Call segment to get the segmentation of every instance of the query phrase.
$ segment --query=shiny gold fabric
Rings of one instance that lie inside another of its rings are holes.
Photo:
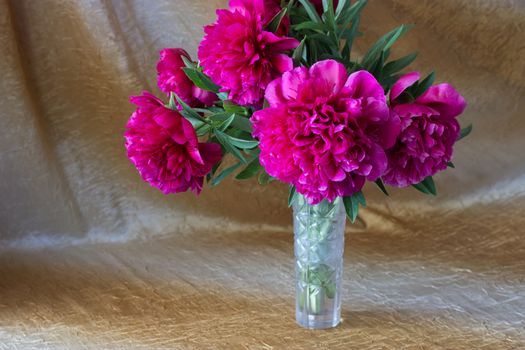
[[[214,9],[226,5],[224,0],[0,0],[0,349],[525,349],[525,2],[521,0],[479,0],[374,0],[364,13],[363,36],[356,49],[362,51],[381,34],[401,23],[416,23],[418,28],[401,41],[394,54],[399,55],[416,49],[421,52],[415,68],[425,71],[436,68],[439,81],[451,81],[466,97],[470,105],[461,122],[476,125],[472,136],[458,144],[455,160],[457,168],[436,176],[440,196],[431,199],[411,190],[393,192],[386,199],[373,187],[365,188],[370,205],[357,225],[347,227],[342,326],[331,331],[303,331],[293,323],[293,254],[290,212],[286,207],[286,187],[275,183],[267,187],[230,181],[217,188],[207,189],[199,199],[190,194],[166,197],[143,183],[125,156],[122,134],[131,109],[126,97],[145,89],[155,91],[155,64],[159,48],[184,47],[194,54],[202,33],[201,26],[214,20]]]

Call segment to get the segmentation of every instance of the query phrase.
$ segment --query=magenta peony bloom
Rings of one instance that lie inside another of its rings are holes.
[[[382,175],[388,165],[384,148],[392,145],[400,129],[398,116],[390,113],[382,87],[372,75],[365,71],[360,71],[348,76],[344,65],[332,60],[317,62],[309,69],[300,67],[284,74],[282,78],[277,79],[269,85],[265,95],[271,107],[256,112],[251,119],[254,127],[254,136],[260,140],[260,161],[268,173],[282,181],[295,185],[298,192],[306,196],[311,204],[316,204],[325,199],[332,201],[337,197],[351,195],[361,190],[366,180],[374,181]]]
[[[205,91],[195,86],[182,69],[185,65],[182,56],[186,57],[188,60],[192,60],[185,50],[178,48],[167,48],[160,51],[160,59],[157,65],[158,79],[158,85],[161,90],[169,96],[171,92],[176,93],[184,102],[193,107],[211,106],[217,99],[217,95],[211,92]]]
[[[453,147],[458,138],[460,131],[460,126],[456,119],[465,109],[466,103],[463,97],[449,84],[441,84],[430,87],[425,93],[414,101],[409,103],[399,103],[399,98],[404,91],[420,79],[419,73],[413,72],[402,77],[392,88],[390,95],[392,112],[400,116],[402,130],[394,147],[387,152],[389,166],[383,177],[384,182],[390,185],[398,187],[404,187],[419,183],[427,177],[446,169],[453,156]]]
[[[135,165],[143,179],[166,194],[184,192],[190,189],[197,194],[201,192],[204,178],[211,170],[213,165],[221,159],[222,153],[220,145],[213,143],[199,143],[194,129],[190,122],[180,115],[177,111],[166,108],[160,99],[145,91],[142,96],[131,97],[130,101],[138,106],[137,110],[133,113],[127,125],[127,129],[125,133],[127,154],[131,162]]]
[[[265,89],[272,80],[293,68],[293,60],[283,52],[296,48],[299,43],[296,39],[278,36],[270,32],[264,31],[265,20],[271,16],[266,15],[264,0],[230,0],[230,10],[217,10],[218,21],[214,24],[205,27],[206,35],[199,47],[199,58],[204,71],[217,84],[230,94],[230,99],[239,104],[261,106]]]

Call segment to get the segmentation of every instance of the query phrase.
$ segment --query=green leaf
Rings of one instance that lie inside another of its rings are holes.
[[[252,160],[246,168],[236,176],[236,179],[241,180],[245,180],[251,178],[257,174],[257,173],[263,169],[259,162],[259,158],[257,157],[253,160]]]
[[[303,22],[292,26],[293,29],[299,31],[306,30],[304,29],[312,30],[323,33],[324,32],[328,30],[327,26],[323,23],[321,23],[310,21],[306,21],[308,22]]]
[[[348,1],[348,5],[342,9],[336,17],[337,24],[345,28],[351,23],[359,19],[362,11],[367,4],[368,0],[360,0],[349,6],[351,1]],[[340,5],[342,1],[340,0]],[[338,10],[335,11],[338,13]],[[339,5],[338,8],[339,10]]]
[[[471,123],[470,125],[462,129],[461,130],[460,134],[458,138],[458,141],[466,137],[471,133],[473,129],[473,125]]]
[[[210,91],[215,93],[219,93],[221,87],[212,82],[210,78],[203,73],[196,69],[192,68],[186,68],[188,67],[182,69],[189,79],[198,87],[206,91]]]
[[[270,175],[265,172],[267,171],[264,171],[260,173],[258,179],[259,184],[263,185],[267,185],[268,184],[274,180]]]
[[[182,60],[187,68],[196,69],[197,67],[195,63],[193,62],[188,58],[184,55],[182,55],[180,56]]]
[[[229,93],[227,92],[220,92],[218,93],[217,94],[217,95],[221,101],[223,101],[228,100],[229,96]]]
[[[289,8],[284,8],[278,13],[277,13],[266,27],[266,31],[268,31],[274,33],[278,30],[282,22],[283,18],[287,15],[288,9]]]
[[[323,12],[323,17],[325,20],[327,24],[333,31],[334,33],[337,29],[337,28],[335,20],[335,13],[334,9],[333,0],[322,0],[324,13]]]
[[[366,200],[362,192],[360,191],[353,195],[358,202],[362,207],[366,208],[367,205]]]
[[[350,0],[339,0],[337,7],[335,11],[335,12],[336,17],[337,19],[346,7],[347,9],[351,2]]]
[[[318,14],[316,9],[314,5],[308,0],[299,0],[299,1],[303,6],[306,11],[306,12],[310,18],[313,22],[322,23],[322,21]]]
[[[295,186],[290,186],[289,194],[288,199],[288,207],[291,207],[295,201],[298,194],[296,190]]]
[[[426,92],[434,82],[435,80],[435,72],[431,72],[425,79],[415,84],[409,89],[414,99],[416,99]]]
[[[342,38],[346,41],[345,44],[343,51],[343,57],[350,59],[350,55],[352,50],[354,40],[356,36],[357,30],[359,26],[360,22],[360,18],[357,18],[357,19],[353,21],[352,25],[348,31],[348,29],[344,30],[342,34]]]
[[[453,162],[448,162],[447,165],[448,167],[456,169],[455,168],[455,166]]]
[[[404,34],[413,27],[410,25],[402,25],[397,28],[386,34],[377,41],[368,51],[365,55],[362,61],[362,65],[369,70],[369,68],[374,66],[375,63],[380,56],[382,51],[385,51],[392,47],[393,44]]]
[[[224,112],[211,115],[207,118],[210,120],[221,123],[229,119],[233,114],[234,118],[231,126],[235,128],[246,132],[251,134],[253,130],[252,125],[249,118],[230,113]]]
[[[295,63],[300,64],[304,56],[305,42],[306,44],[307,37],[305,36],[298,46],[294,51],[292,57]]]
[[[433,179],[432,176],[425,178],[421,183],[413,185],[413,187],[417,189],[419,191],[425,194],[433,195],[437,195],[437,192],[435,184]]]
[[[231,137],[219,130],[215,130],[215,135],[220,144],[230,153],[232,154],[243,163],[247,165],[247,162],[245,158],[242,154],[240,150],[238,149],[231,143],[230,138]]]
[[[221,182],[227,177],[241,167],[242,163],[240,162],[239,162],[234,165],[227,168],[223,171],[216,177],[214,177],[211,181],[212,186],[216,186],[217,185]]]
[[[356,220],[358,216],[360,199],[358,198],[358,194],[356,193],[351,196],[347,196],[343,197],[343,201],[347,215],[353,224]],[[361,193],[361,197],[362,195],[361,191],[357,193]]]
[[[170,93],[169,101],[166,107],[172,110],[178,110],[177,104],[175,103],[176,99],[175,100],[175,95],[172,91],[172,93]]]
[[[375,183],[380,190],[387,196],[389,196],[389,194],[384,184],[382,179],[380,178],[376,180]]]
[[[245,116],[249,114],[249,112],[247,108],[240,106],[230,101],[224,101],[223,103],[223,107],[225,111],[229,113],[233,113]]]
[[[179,112],[187,119],[191,122],[194,127],[198,127],[202,124],[207,122],[207,120],[205,119],[195,111],[188,105],[177,95],[173,92],[172,91],[171,96],[175,96],[176,99],[178,103],[182,106],[183,110]],[[170,105],[171,103],[172,97],[171,99],[170,97]]]
[[[196,127],[194,126],[196,133],[198,137],[201,137],[209,133],[211,129],[211,127],[209,124],[201,123],[200,125]]]
[[[252,149],[258,146],[259,145],[259,141],[254,139],[255,140],[246,140],[238,138],[225,134],[226,136],[229,140],[234,146],[244,150],[247,149]]]
[[[231,116],[227,119],[222,122],[218,127],[218,128],[220,131],[224,131],[232,124],[235,119],[235,114],[231,114]]]
[[[389,62],[385,65],[383,70],[383,74],[388,76],[389,75],[396,73],[402,70],[408,66],[417,58],[418,54],[419,53],[415,52],[403,57],[393,61]]]

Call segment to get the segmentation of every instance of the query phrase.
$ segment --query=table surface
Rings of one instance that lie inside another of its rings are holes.
[[[290,232],[244,232],[179,234],[123,244],[91,244],[35,250],[13,250],[0,253],[0,349],[340,349],[524,349],[525,275],[524,261],[525,245],[519,240],[501,240],[508,245],[487,241],[488,231],[481,228],[470,235],[421,230],[416,227],[411,234],[379,233],[360,231],[348,232],[346,239],[343,308],[343,322],[338,328],[325,331],[308,331],[295,326],[293,310],[293,238]]]

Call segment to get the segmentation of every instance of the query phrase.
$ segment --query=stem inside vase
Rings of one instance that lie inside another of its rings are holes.
[[[331,203],[324,201],[316,205],[309,205],[304,196],[297,196],[294,203],[294,220],[296,271],[296,319],[300,326],[317,329],[335,327],[340,321],[340,290],[342,270],[342,260],[344,240],[344,229],[346,218],[344,207],[340,198]]]

